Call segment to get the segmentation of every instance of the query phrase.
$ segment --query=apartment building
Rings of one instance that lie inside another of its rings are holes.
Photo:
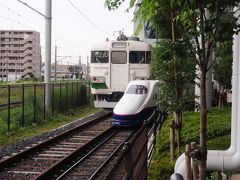
[[[29,78],[31,77],[40,78],[41,74],[41,56],[40,37],[40,33],[35,31],[25,30],[0,30],[0,79],[3,80],[10,81],[20,79]]]

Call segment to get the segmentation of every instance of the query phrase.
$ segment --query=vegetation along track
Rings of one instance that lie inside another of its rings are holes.
[[[0,161],[0,179],[45,179],[43,174],[44,173],[48,174],[48,170],[52,170],[56,168],[53,167],[58,167],[69,158],[73,157],[77,152],[85,147],[93,140],[98,139],[98,136],[111,129],[112,129],[110,114],[104,116],[95,118],[96,119],[92,120],[59,135],[51,138],[50,139],[38,144],[15,155]]]

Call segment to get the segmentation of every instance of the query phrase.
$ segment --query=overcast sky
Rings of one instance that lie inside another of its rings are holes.
[[[114,39],[118,33],[114,31],[124,30],[124,32],[127,36],[131,36],[133,33],[133,25],[132,21],[133,17],[133,11],[125,12],[127,8],[129,0],[126,1],[120,9],[109,12],[107,8],[104,7],[105,0],[52,0],[52,50],[52,57],[54,57],[54,46],[57,45],[58,49],[58,60],[63,58],[59,56],[73,56],[64,59],[62,63],[77,63],[79,54],[82,56],[82,62],[86,63],[86,57],[90,54],[89,51],[95,42],[103,41],[107,38]],[[6,30],[6,29],[15,30],[35,30],[40,32],[42,51],[44,55],[45,42],[44,43],[45,33],[45,22],[44,18],[32,10],[16,0],[0,0],[0,28]],[[45,0],[21,0],[29,5],[43,14],[45,14]]]

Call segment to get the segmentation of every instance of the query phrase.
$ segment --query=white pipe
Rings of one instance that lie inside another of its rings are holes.
[[[224,151],[220,150],[208,150],[207,155],[207,170],[213,170],[217,171],[232,170],[240,168],[240,129],[240,122],[237,120],[240,119],[240,111],[238,110],[240,107],[240,92],[239,94],[240,89],[239,85],[240,85],[239,71],[240,67],[240,55],[239,48],[240,34],[233,36],[233,64],[232,87],[232,112],[231,119],[232,117],[231,128],[231,143],[230,148]],[[174,170],[175,174],[171,175],[171,179],[182,179],[176,174],[181,174],[183,178],[185,174],[185,154],[183,154],[177,159]]]

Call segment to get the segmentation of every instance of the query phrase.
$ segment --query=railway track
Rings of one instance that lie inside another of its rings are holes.
[[[93,141],[81,150],[77,156],[74,156],[74,159],[70,159],[64,164],[59,168],[55,172],[49,173],[49,177],[48,175],[41,176],[41,179],[53,179],[60,180],[64,179],[68,180],[77,179],[89,179],[87,180],[96,179],[105,179],[111,170],[114,164],[117,162],[119,153],[121,153],[123,149],[122,148],[125,143],[133,134],[135,130],[126,130],[115,127],[113,127],[108,131],[104,132],[98,140],[94,142]],[[54,174],[53,176],[50,174]]]
[[[59,135],[51,138],[34,146],[1,161],[0,162],[0,179],[44,179],[48,178],[53,175],[53,172],[60,174],[57,170],[62,169],[59,167],[64,167],[61,172],[69,166],[68,162],[75,163],[76,157],[81,157],[85,153],[86,155],[87,151],[95,146],[104,139],[108,139],[109,134],[117,134],[121,132],[120,130],[112,127],[110,115],[106,115],[103,117],[97,118],[89,122],[83,124]],[[52,179],[56,179],[55,175]],[[106,146],[110,148],[110,145]]]
[[[22,105],[22,101],[14,101],[10,102],[10,108],[16,107]],[[8,103],[4,103],[0,104],[0,110],[3,110],[8,108]]]

